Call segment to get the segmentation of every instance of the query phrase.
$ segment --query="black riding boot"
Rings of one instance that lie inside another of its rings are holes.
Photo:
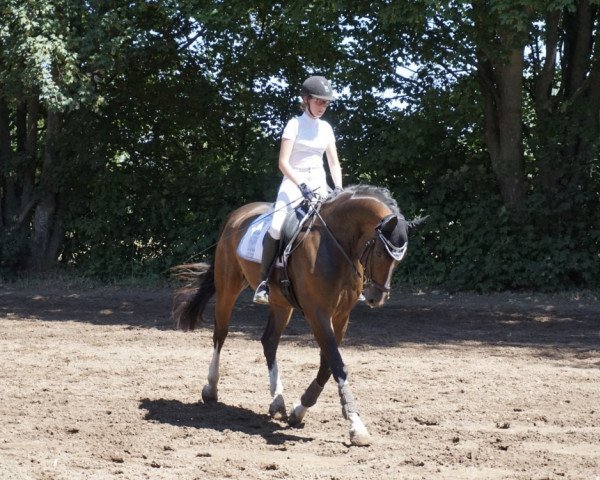
[[[257,288],[253,298],[254,303],[265,304],[269,304],[269,295],[268,280],[279,249],[280,241],[275,239],[267,232],[264,238],[263,245],[263,250],[261,262],[261,270],[260,272],[261,280]]]

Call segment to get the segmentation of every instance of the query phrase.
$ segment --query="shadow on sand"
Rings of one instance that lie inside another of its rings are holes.
[[[182,426],[200,429],[209,429],[221,432],[231,431],[260,436],[270,445],[281,445],[288,442],[305,442],[314,441],[312,437],[297,435],[303,427],[293,428],[279,423],[268,416],[259,414],[245,408],[228,405],[219,402],[208,405],[200,402],[192,403],[186,403],[176,400],[159,399],[153,400],[147,398],[141,400],[139,408],[147,411],[145,418],[147,420],[181,427]]]
[[[359,303],[351,314],[350,326],[343,344],[348,345],[383,347],[407,343],[419,343],[433,346],[473,342],[509,346],[531,346],[546,350],[555,349],[594,356],[600,352],[600,302],[581,305],[577,302],[550,304],[526,300],[517,305],[510,303],[510,296],[471,296],[468,303],[464,299],[440,295],[424,295],[420,297],[400,292],[381,309],[371,309]],[[173,292],[167,289],[153,291],[104,288],[79,292],[18,290],[0,289],[0,318],[33,319],[49,322],[79,322],[97,325],[116,325],[131,328],[150,328],[162,330],[174,330],[170,312]],[[252,304],[250,290],[242,294],[235,306],[230,327],[231,332],[238,332],[252,341],[259,341],[267,320],[268,310],[265,306]],[[302,315],[296,311],[281,340],[316,347],[312,334]],[[214,316],[214,303],[210,302],[205,313],[205,320],[196,328],[211,330]]]

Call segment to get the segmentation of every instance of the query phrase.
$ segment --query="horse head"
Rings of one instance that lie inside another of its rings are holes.
[[[342,191],[334,193],[323,205],[323,223],[337,248],[343,252],[345,257],[361,280],[360,288],[367,304],[371,307],[381,307],[389,297],[392,275],[394,270],[404,257],[407,252],[409,231],[424,222],[427,217],[407,221],[403,215],[388,189],[362,184],[349,186]],[[331,222],[332,230],[326,223]],[[354,264],[358,259],[359,265]]]
[[[363,293],[366,303],[371,307],[381,307],[390,296],[390,288],[393,271],[406,255],[408,244],[408,231],[423,223],[427,217],[407,221],[401,214],[390,214],[383,218],[376,228],[373,238],[367,242],[361,260],[364,270],[364,284]]]

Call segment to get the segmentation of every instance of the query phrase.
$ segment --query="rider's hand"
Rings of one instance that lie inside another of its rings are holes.
[[[311,202],[315,197],[314,193],[312,191],[305,183],[302,183],[298,185],[298,187],[304,198],[309,202]]]

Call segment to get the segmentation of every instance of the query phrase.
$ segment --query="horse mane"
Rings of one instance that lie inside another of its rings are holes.
[[[387,188],[374,186],[365,184],[359,184],[355,185],[351,185],[338,192],[333,192],[323,203],[328,203],[334,201],[339,196],[343,194],[349,193],[353,196],[364,196],[373,197],[385,204],[391,210],[394,215],[399,216],[403,218],[397,203]]]

